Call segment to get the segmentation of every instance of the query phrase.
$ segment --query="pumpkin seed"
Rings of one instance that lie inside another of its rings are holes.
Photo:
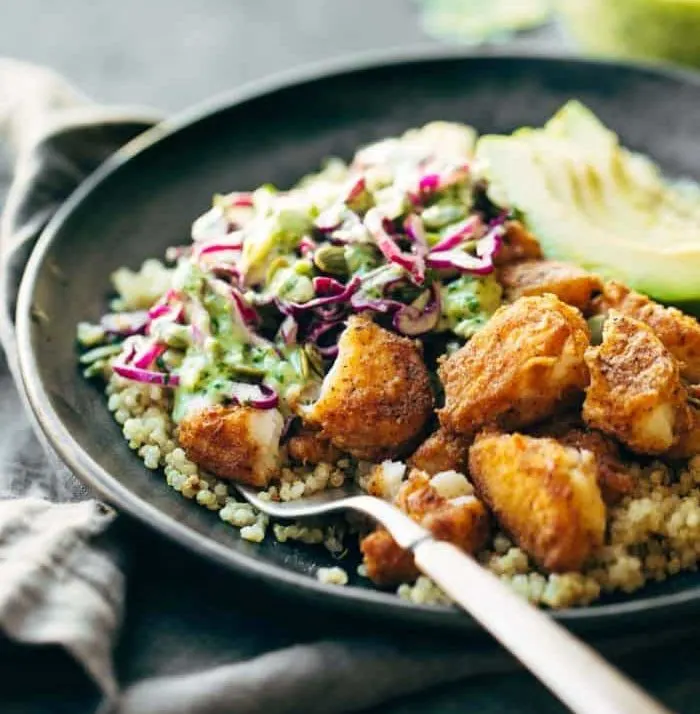
[[[296,371],[302,378],[305,382],[309,377],[309,359],[305,351],[306,350],[295,350],[290,355],[289,360]]]
[[[254,378],[265,377],[266,371],[249,365],[243,364],[236,364],[231,366],[232,370],[238,375],[243,376]]]
[[[598,345],[602,343],[603,339],[602,333],[603,329],[603,325],[606,319],[606,315],[594,315],[587,320],[588,325],[591,333],[591,345]]]
[[[466,217],[467,211],[465,206],[453,204],[436,204],[425,209],[421,215],[424,224],[427,229],[437,229],[442,228],[458,221]]]
[[[279,256],[273,260],[272,260],[266,271],[265,283],[270,284],[276,272],[281,269],[289,266],[291,264],[287,258]]]
[[[314,344],[307,343],[304,348],[310,366],[316,374],[323,377],[324,375],[323,359]]]
[[[315,252],[313,257],[314,262],[319,269],[324,272],[336,275],[347,275],[349,271],[348,264],[345,255],[345,248],[341,246],[335,246],[328,244],[320,246]]]

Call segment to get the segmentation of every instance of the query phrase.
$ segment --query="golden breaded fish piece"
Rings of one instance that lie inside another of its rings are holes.
[[[518,428],[541,421],[577,399],[588,382],[588,374],[584,360],[584,353],[589,344],[588,326],[578,310],[567,305],[552,295],[520,298],[512,304],[501,307],[481,330],[459,350],[441,363],[439,374],[445,389],[445,407],[438,412],[441,425],[449,431],[468,436],[488,424],[498,424],[506,429]]]
[[[606,511],[598,484],[596,462],[592,452],[562,445],[554,439],[484,431],[470,448],[470,475],[475,488],[504,530],[509,533],[516,543],[542,567],[550,572],[579,571],[596,548],[602,545],[606,526]]]
[[[612,281],[605,284],[602,297],[597,301],[598,310],[604,312],[612,308],[626,316],[641,321],[650,327],[665,346],[680,363],[680,372],[683,377],[693,383],[700,382],[700,323],[695,318],[685,314],[676,308],[663,306],[617,282]]]
[[[443,429],[438,429],[425,440],[409,458],[407,462],[411,467],[421,470],[432,476],[437,473],[452,470],[460,472],[466,472],[468,465],[468,454],[471,440],[448,432]]]
[[[588,430],[571,430],[558,439],[561,444],[592,452],[596,460],[598,473],[598,481],[605,503],[611,505],[617,503],[626,495],[633,491],[635,484],[634,478],[622,462],[617,444],[598,431]]]
[[[593,296],[602,289],[602,283],[599,277],[573,264],[549,260],[526,260],[507,265],[499,271],[498,278],[504,288],[504,296],[507,301],[512,302],[524,296],[542,295],[548,293],[553,294],[562,301],[584,312],[588,311]]]
[[[679,442],[680,434],[687,430],[691,417],[687,402],[688,394],[680,379],[678,363],[650,328],[644,323],[611,309],[603,326],[603,340],[600,346],[589,348],[585,354],[590,373],[590,380],[583,407],[583,417],[588,425],[614,437],[635,452],[645,454],[662,454]]]
[[[256,487],[266,487],[279,470],[279,443],[284,421],[281,414],[275,409],[261,409],[241,405],[228,407],[217,406],[191,410],[181,421],[178,433],[178,440],[190,460],[220,477],[230,479]]]
[[[442,497],[426,473],[414,469],[400,487],[395,504],[425,528],[431,531],[436,539],[449,541],[466,552],[473,553],[483,546],[489,533],[489,517],[484,505],[469,492],[468,483],[462,476],[466,487],[464,495],[449,499]],[[411,553],[400,548],[385,529],[379,528],[360,541],[368,577],[377,584],[388,585],[414,580],[418,575]]]
[[[534,235],[528,231],[520,221],[516,220],[510,220],[505,223],[505,232],[502,240],[502,244],[499,250],[494,257],[494,265],[499,266],[506,265],[513,262],[524,260],[537,259],[541,259],[543,255],[540,244]]]
[[[321,429],[321,436],[328,439],[338,448],[358,458],[375,460],[392,457],[402,452],[419,436],[432,411],[433,399],[428,372],[422,358],[421,352],[415,341],[396,335],[378,326],[368,317],[361,315],[349,317],[347,328],[338,341],[339,354],[333,366],[324,379],[320,397],[317,402],[305,410],[303,417],[310,424]]]
[[[342,457],[342,452],[337,449],[328,440],[324,438],[316,431],[306,429],[302,429],[299,433],[289,438],[287,445],[289,455],[292,460],[304,464],[335,463]]]
[[[533,436],[553,438],[565,445],[580,449],[585,449],[592,452],[596,459],[598,471],[598,482],[606,505],[613,505],[619,502],[621,498],[634,490],[635,478],[622,460],[618,443],[613,439],[599,431],[588,428],[582,418],[580,412],[571,412],[559,416],[534,428],[528,433]]]
[[[405,462],[386,460],[381,463],[376,464],[372,467],[367,477],[363,481],[362,486],[369,494],[393,503],[404,480],[407,468]]]
[[[700,410],[695,406],[689,405],[690,417],[687,427],[680,432],[678,442],[664,455],[674,459],[688,459],[700,453]]]
[[[379,527],[361,540],[360,546],[367,575],[375,584],[384,586],[395,585],[413,581],[418,577],[419,572],[415,565],[414,558],[410,550],[403,550],[385,529]]]

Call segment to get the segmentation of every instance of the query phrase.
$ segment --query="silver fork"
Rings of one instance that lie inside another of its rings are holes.
[[[261,499],[253,489],[236,484],[239,493],[254,507],[274,518],[302,519],[341,510],[352,510],[368,515],[383,525],[401,547],[412,551],[418,569],[428,576],[518,659],[576,714],[670,714],[669,710],[652,698],[594,651],[546,614],[529,603],[468,555],[452,544],[434,539],[430,533],[389,502],[364,494],[354,483],[289,502],[272,502]]]

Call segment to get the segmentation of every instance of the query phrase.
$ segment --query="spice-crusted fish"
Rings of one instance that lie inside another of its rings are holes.
[[[498,273],[498,278],[503,287],[506,300],[512,302],[524,296],[542,295],[548,293],[555,295],[562,301],[585,312],[589,310],[593,296],[601,290],[602,284],[599,277],[573,264],[548,260],[526,260],[504,266]]]
[[[585,353],[591,379],[583,406],[583,417],[588,425],[614,437],[634,451],[644,454],[661,454],[672,448],[680,440],[680,434],[687,430],[691,417],[687,402],[688,394],[680,379],[678,363],[646,324],[611,310],[603,328],[603,340],[600,346],[591,348]]]
[[[425,473],[414,469],[400,488],[395,502],[397,506],[434,535],[436,539],[448,541],[471,554],[483,546],[489,531],[489,517],[484,505],[472,493],[472,489],[465,477],[460,474],[452,474],[441,484],[439,479],[432,479]],[[377,584],[387,585],[415,579],[418,574],[411,552],[403,550],[383,528],[379,528],[362,540],[361,547],[368,576]],[[454,484],[462,480],[464,492],[460,495]],[[441,489],[449,498],[441,494]]]
[[[493,512],[497,521],[540,566],[550,571],[561,572],[580,569],[596,548],[603,543],[606,521],[606,511],[597,481],[596,460],[591,452],[566,446],[553,439],[531,437],[520,434],[486,433],[479,435],[470,450],[470,475],[476,491]]]
[[[249,406],[228,406],[216,406],[190,410],[182,420],[179,427],[178,440],[190,460],[223,478],[228,478],[256,487],[266,487],[279,469],[279,443],[284,423],[280,412],[275,409],[262,410]]]
[[[584,360],[584,353],[589,344],[589,330],[579,311],[565,304],[551,294],[539,297],[526,297],[499,309],[485,327],[458,351],[442,362],[439,372],[445,391],[445,407],[439,411],[440,422],[447,431],[469,436],[488,424],[496,423],[506,429],[517,428],[543,420],[577,398],[588,382],[588,374]]]
[[[360,458],[374,460],[392,457],[400,453],[418,437],[432,412],[433,398],[428,373],[419,348],[415,341],[394,334],[382,328],[366,316],[352,316],[338,343],[339,353],[336,361],[324,380],[320,397],[317,402],[304,412],[304,419],[321,430],[321,436],[327,438],[338,448]]]
[[[640,321],[649,326],[664,345],[679,362],[682,376],[692,382],[700,382],[700,323],[694,318],[673,307],[665,307],[655,302],[646,296],[634,291],[619,283],[612,281],[605,284],[602,295],[597,302],[598,311],[605,312],[613,308],[624,315]]]

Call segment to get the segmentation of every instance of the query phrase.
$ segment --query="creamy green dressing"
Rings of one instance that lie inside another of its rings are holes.
[[[441,290],[442,319],[439,328],[445,330],[450,330],[458,336],[464,339],[468,339],[481,329],[501,304],[502,294],[502,287],[493,276],[477,277],[469,275],[463,275],[455,280],[443,286]]]
[[[235,398],[257,400],[262,385],[279,395],[279,409],[288,416],[296,402],[312,402],[331,363],[330,340],[340,334],[343,319],[356,310],[370,309],[384,327],[424,339],[431,369],[445,338],[431,339],[435,333],[451,331],[459,342],[469,338],[485,323],[501,302],[500,288],[493,277],[461,276],[456,269],[435,269],[426,262],[430,249],[447,237],[458,235],[469,215],[478,216],[471,163],[477,136],[470,126],[444,122],[433,122],[360,149],[349,165],[335,158],[328,161],[320,172],[305,177],[294,188],[282,192],[267,184],[250,193],[214,197],[212,209],[196,220],[192,229],[194,252],[182,255],[168,275],[169,283],[144,308],[161,298],[159,317],[151,319],[142,345],[157,345],[159,357],[150,368],[176,377],[173,417],[177,423],[191,407],[224,404]],[[353,306],[347,294],[336,307],[305,311],[300,306],[350,283],[364,307]],[[79,337],[86,346],[112,339],[100,326],[81,325]],[[412,317],[396,320],[404,307],[419,316],[426,312],[432,327],[410,330]],[[393,224],[383,239],[366,219],[370,210]],[[442,299],[442,314],[427,310],[437,285]],[[109,365],[104,357],[88,368],[98,375]],[[413,257],[420,279],[414,280],[405,262]],[[460,248],[473,253],[478,247],[466,237]],[[254,310],[260,324],[245,324]],[[172,310],[178,306],[185,314],[174,319]],[[415,225],[410,236],[405,226],[411,219]],[[284,316],[293,310],[296,321]],[[237,276],[231,282],[227,270]]]
[[[229,397],[232,384],[249,381],[253,383],[260,381],[277,391],[281,398],[283,410],[286,402],[292,395],[303,394],[313,382],[318,381],[320,376],[314,369],[303,346],[253,345],[248,342],[246,331],[235,321],[230,301],[209,289],[205,276],[196,266],[188,262],[181,267],[180,279],[183,291],[201,302],[209,318],[211,334],[202,344],[190,343],[179,367],[180,386],[175,390],[173,417],[176,422],[180,420],[194,400],[199,404],[215,405],[225,402]]]

